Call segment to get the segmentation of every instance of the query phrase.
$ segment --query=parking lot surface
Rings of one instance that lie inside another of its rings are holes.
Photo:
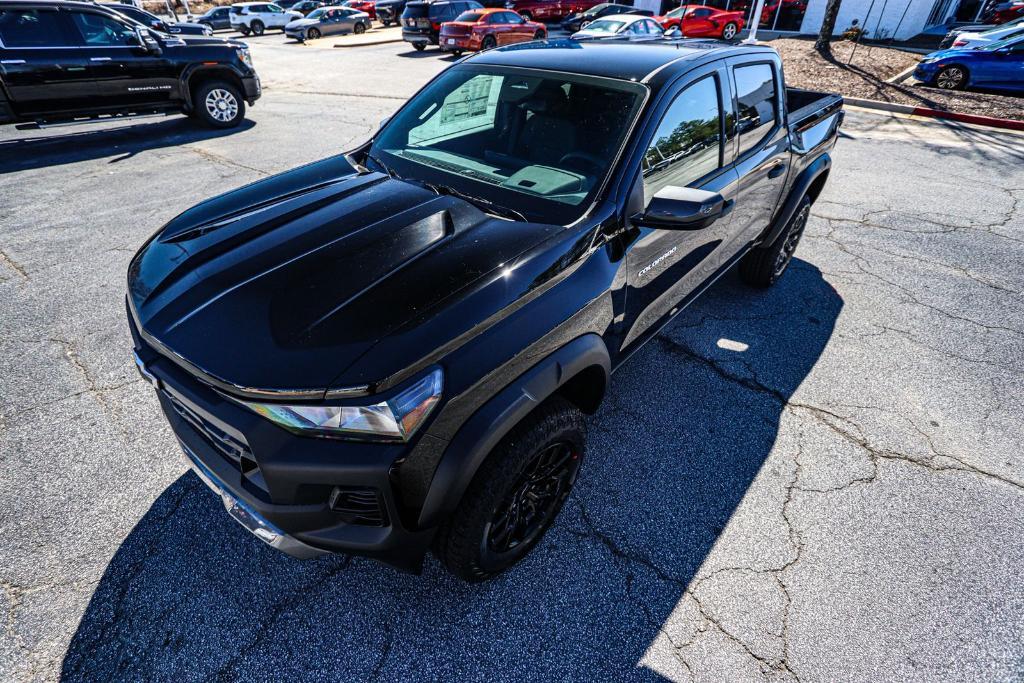
[[[210,132],[182,118],[32,132],[0,130],[0,414],[0,680],[521,680],[1018,680],[1024,676],[1024,460],[1024,268],[1024,136],[850,111],[835,157],[835,167],[789,273],[770,291],[752,291],[728,275],[616,373],[605,407],[589,421],[590,445],[580,483],[548,538],[520,566],[485,585],[461,585],[430,559],[421,577],[407,576],[368,560],[331,557],[301,563],[267,548],[226,516],[220,502],[186,467],[150,388],[133,369],[123,300],[127,261],[148,236],[174,215],[205,197],[353,146],[449,60],[394,44],[330,51],[285,44],[279,33],[248,40],[267,90],[240,130]]]

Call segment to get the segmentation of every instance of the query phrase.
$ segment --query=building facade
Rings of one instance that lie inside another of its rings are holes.
[[[986,0],[842,0],[835,28],[836,33],[840,34],[854,25],[861,27],[869,39],[882,40],[889,39],[906,40],[929,30],[936,30],[954,21],[977,21],[985,10]],[[760,29],[807,34],[818,34],[828,0],[765,0],[760,19]],[[700,4],[746,12],[749,25],[757,0],[699,0],[690,4]],[[662,8],[665,12],[681,3],[672,0],[668,0]]]

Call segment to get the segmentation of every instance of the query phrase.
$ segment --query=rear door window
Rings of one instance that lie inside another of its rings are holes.
[[[773,67],[769,64],[763,63],[735,67],[733,72],[736,85],[737,99],[737,131],[739,135],[739,155],[743,154],[758,146],[771,133],[779,119],[778,93]]]
[[[718,82],[713,76],[708,76],[688,86],[675,98],[661,122],[643,158],[643,178],[646,204],[659,191],[668,186],[688,186],[719,168],[721,160],[721,114]]]
[[[0,41],[5,48],[69,47],[77,44],[68,31],[58,11],[43,9],[1,9],[0,14]]]

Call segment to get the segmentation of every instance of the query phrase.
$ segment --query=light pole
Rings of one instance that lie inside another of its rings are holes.
[[[756,34],[759,26],[765,0],[757,0],[751,20],[751,27],[748,37],[741,42],[749,44],[757,43]]]

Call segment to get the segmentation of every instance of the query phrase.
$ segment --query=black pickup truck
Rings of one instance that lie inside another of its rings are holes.
[[[415,572],[430,548],[450,571],[469,581],[485,580],[523,558],[553,522],[579,474],[585,448],[585,415],[598,410],[614,369],[734,264],[751,286],[766,287],[783,275],[831,169],[830,156],[843,115],[840,96],[785,89],[781,61],[772,48],[694,41],[642,43],[553,41],[514,45],[463,59],[428,83],[362,147],[207,200],[177,216],[147,241],[129,265],[127,307],[138,370],[153,385],[174,432],[197,474],[222,497],[230,514],[269,545],[303,558],[330,551],[370,556]]]
[[[50,124],[153,114],[185,113],[214,128],[236,127],[244,118],[246,103],[252,105],[262,92],[245,43],[204,36],[171,36],[145,27],[121,13],[118,6],[59,0],[3,0],[0,4],[0,124],[13,123],[24,129]]]

